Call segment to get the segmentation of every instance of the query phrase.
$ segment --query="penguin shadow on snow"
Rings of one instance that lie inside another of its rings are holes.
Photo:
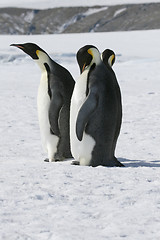
[[[160,167],[160,160],[155,160],[148,162],[147,162],[144,160],[134,160],[123,158],[118,158],[119,161],[124,164],[124,167],[121,168],[131,168],[148,167]],[[65,162],[69,164],[69,165],[81,167],[80,166],[73,158],[67,158],[69,159],[64,159],[63,162],[61,161],[50,162],[53,164],[54,163],[61,163]],[[46,161],[44,162],[48,162],[50,161]]]
[[[124,164],[125,168],[130,167],[136,167],[134,168],[143,167],[160,167],[160,160],[155,160],[148,162],[147,162],[144,160],[132,160],[124,158],[118,158],[118,160]]]

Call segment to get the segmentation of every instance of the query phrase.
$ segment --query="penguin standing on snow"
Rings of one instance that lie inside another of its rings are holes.
[[[118,107],[117,122],[116,129],[114,138],[113,149],[115,149],[117,141],[120,131],[122,120],[122,108],[121,93],[119,85],[117,81],[115,81],[116,84],[115,89],[117,97],[117,109]],[[112,68],[112,67],[115,62],[115,54],[111,49],[107,49],[103,51],[101,55],[101,58],[104,63],[109,71],[111,72],[115,79],[116,79],[115,73],[114,72]]]
[[[48,155],[48,159],[44,161],[61,161],[67,158],[71,158],[72,156],[70,150],[69,124],[70,102],[74,86],[74,80],[68,70],[63,67],[52,60],[46,52],[34,43],[26,43],[24,44],[11,44],[11,46],[15,46],[22,50],[27,54],[34,59],[41,69],[42,73],[39,87],[38,92],[37,102],[38,108],[38,114],[39,122],[42,144]]]
[[[117,159],[114,154],[115,154],[116,138],[118,130],[117,129],[117,119],[120,119],[119,105],[119,99],[117,96],[117,92],[118,84],[114,73],[110,67],[108,67],[102,62],[100,54],[97,48],[92,45],[86,45],[77,52],[77,59],[80,69],[81,74],[79,78],[76,82],[71,101],[70,125],[71,149],[76,164],[92,166],[97,166],[99,165],[111,167],[116,166],[120,167],[123,166]]]

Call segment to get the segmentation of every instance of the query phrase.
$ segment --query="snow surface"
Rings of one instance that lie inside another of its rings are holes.
[[[123,4],[134,4],[147,3],[160,2],[160,0],[98,0],[100,1],[94,0],[62,0],[20,0],[1,0],[0,3],[0,7],[23,7],[27,8],[44,9],[58,7],[65,7],[84,6],[96,6],[94,5],[105,6]]]
[[[160,57],[159,48],[160,30],[145,31],[96,33],[24,36],[0,36],[0,70],[1,76],[0,83],[0,131],[1,135],[0,144],[0,239],[7,240],[76,240],[101,240],[105,239],[114,240],[124,239],[131,240],[159,240],[160,232],[160,108]],[[37,115],[36,99],[40,76],[40,70],[33,60],[18,49],[8,46],[12,43],[23,43],[26,42],[35,42],[48,52],[55,60],[67,68],[76,79],[80,73],[75,58],[75,54],[79,48],[86,44],[94,44],[101,51],[107,48],[113,49],[117,55],[114,67],[121,89],[123,101],[123,123],[115,154],[126,167],[122,168],[89,167],[71,166],[71,160],[58,163],[47,163],[42,161],[46,156],[41,148],[40,137]]]

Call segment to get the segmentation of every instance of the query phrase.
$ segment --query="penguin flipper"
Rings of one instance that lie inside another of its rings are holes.
[[[76,134],[79,141],[81,141],[83,136],[83,134],[85,127],[87,124],[89,120],[91,115],[95,110],[98,104],[98,95],[95,91],[91,91],[88,96],[86,100],[80,109],[78,115],[76,123]]]
[[[50,128],[52,133],[58,136],[60,135],[59,124],[58,125],[59,114],[61,109],[63,105],[63,98],[59,91],[52,91],[51,101],[50,103],[49,112],[49,116]]]

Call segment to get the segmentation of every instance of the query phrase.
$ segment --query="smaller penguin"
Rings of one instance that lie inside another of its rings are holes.
[[[112,67],[115,62],[115,54],[111,49],[107,49],[103,51],[101,55],[101,58],[105,65],[108,66]]]
[[[11,44],[11,46],[17,47],[22,50],[32,58],[38,64],[40,68],[42,73],[39,87],[38,91],[37,102],[39,123],[42,143],[43,147],[46,151],[49,158],[44,161],[61,161],[67,158],[71,158],[72,156],[70,149],[69,123],[70,107],[70,102],[74,86],[74,80],[69,71],[51,59],[47,53],[41,48],[37,45],[33,43],[26,43],[24,44]]]
[[[104,54],[105,64],[101,59],[99,51],[94,45],[86,45],[77,52],[77,61],[79,65],[81,74],[79,78],[76,82],[71,100],[70,128],[71,146],[71,150],[76,164],[91,166],[95,167],[99,165],[111,167],[117,166],[119,167],[124,166],[117,159],[115,156],[115,149],[119,128],[117,131],[117,118],[119,122],[121,118],[119,108],[120,104],[117,95],[117,89],[118,87],[116,77],[110,66],[106,66],[106,54]],[[110,59],[109,65],[114,61]]]
[[[118,82],[119,81],[116,81],[116,85],[115,89],[117,98],[117,108],[118,112],[117,119],[116,129],[113,144],[113,149],[115,149],[117,141],[120,131],[122,120],[122,106],[121,93],[120,88]],[[115,74],[112,68],[112,67],[115,62],[115,55],[114,51],[110,49],[107,49],[103,51],[101,55],[101,58],[103,62],[106,66],[112,73],[115,77],[116,78]]]

